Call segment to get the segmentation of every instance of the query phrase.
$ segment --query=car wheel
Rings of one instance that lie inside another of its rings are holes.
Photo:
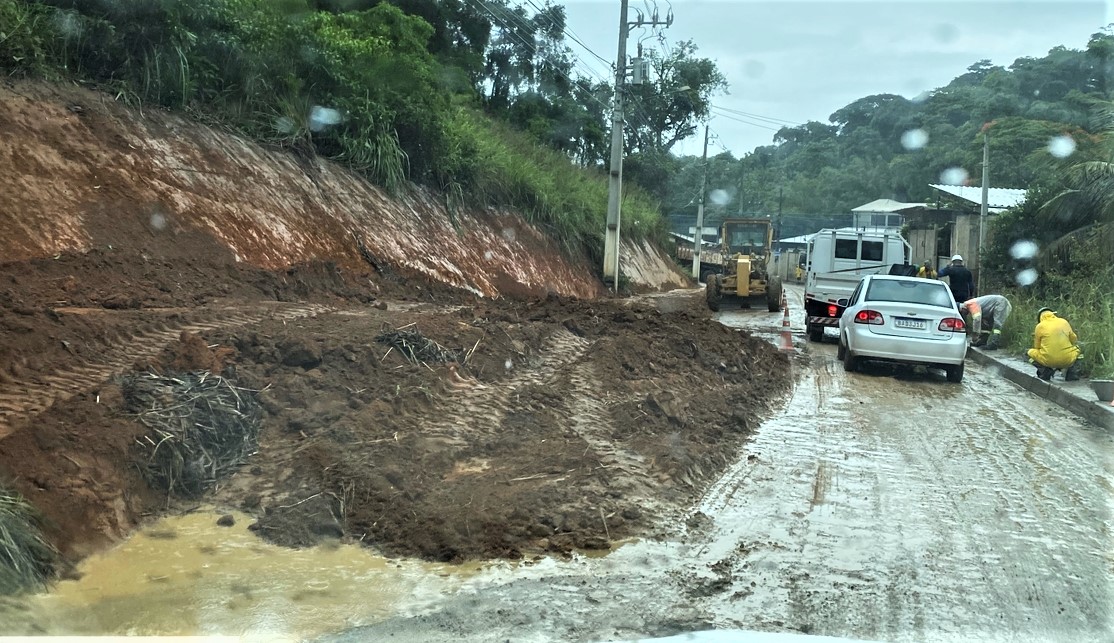
[[[948,382],[959,383],[962,381],[964,372],[964,364],[962,363],[958,365],[945,367]]]
[[[845,359],[846,352],[846,348],[841,337],[837,347],[837,359],[841,360]]]
[[[855,372],[858,368],[860,359],[853,355],[849,348],[844,348],[843,362],[844,370],[847,372]]]
[[[824,331],[823,326],[817,325],[808,325],[808,337],[809,341],[819,343],[823,341]]]

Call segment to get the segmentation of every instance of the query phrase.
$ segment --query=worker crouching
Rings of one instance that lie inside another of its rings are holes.
[[[968,327],[973,337],[973,346],[983,346],[987,350],[997,350],[1000,346],[1002,329],[1012,310],[1012,306],[1006,297],[999,295],[987,295],[964,301],[959,307],[961,314],[968,318]],[[988,337],[983,338],[983,331],[987,331]]]
[[[1030,363],[1037,366],[1037,377],[1048,382],[1057,370],[1064,370],[1065,381],[1079,380],[1077,361],[1082,357],[1081,350],[1077,344],[1078,338],[1068,321],[1058,317],[1054,311],[1046,307],[1038,312],[1039,323],[1035,326],[1033,347],[1027,353]]]

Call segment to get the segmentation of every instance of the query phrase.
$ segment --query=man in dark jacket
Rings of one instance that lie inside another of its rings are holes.
[[[952,258],[952,263],[940,270],[938,274],[939,278],[949,277],[949,287],[955,301],[961,303],[967,301],[975,296],[975,286],[972,272],[964,266],[962,255],[955,254]]]

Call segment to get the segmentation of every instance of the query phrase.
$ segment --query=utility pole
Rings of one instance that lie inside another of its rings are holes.
[[[783,186],[779,186],[779,194],[777,218],[775,229],[775,234],[777,238],[780,238],[781,233],[782,215],[784,195],[783,190]]]
[[[986,220],[988,213],[988,197],[989,183],[988,179],[990,123],[983,128],[984,139],[982,169],[982,183],[979,228],[979,238],[977,256],[977,264],[978,276],[976,288],[979,294],[983,294],[982,287],[982,269],[983,249],[985,241],[985,234]]]
[[[642,26],[671,25],[673,20],[671,11],[664,21],[659,20],[656,11],[649,21],[639,11],[639,18],[632,22],[628,21],[628,0],[621,0],[618,47],[616,64],[615,91],[612,116],[612,135],[609,171],[609,193],[605,235],[603,275],[605,279],[612,278],[615,294],[619,293],[619,277],[620,233],[622,186],[622,168],[624,153],[624,115],[623,100],[627,70],[626,57],[628,35],[633,28]]]
[[[699,280],[700,274],[701,253],[703,242],[702,236],[706,195],[707,169],[708,165],[707,156],[709,140],[709,126],[706,124],[703,148],[703,169],[696,223],[694,234],[694,249],[692,269],[692,277]]]

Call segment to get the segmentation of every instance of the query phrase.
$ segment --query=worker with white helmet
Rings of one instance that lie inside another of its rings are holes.
[[[956,253],[952,258],[951,264],[940,270],[937,276],[941,279],[948,277],[949,288],[956,302],[965,302],[975,296],[975,287],[973,275],[969,269],[965,267],[963,257]]]

